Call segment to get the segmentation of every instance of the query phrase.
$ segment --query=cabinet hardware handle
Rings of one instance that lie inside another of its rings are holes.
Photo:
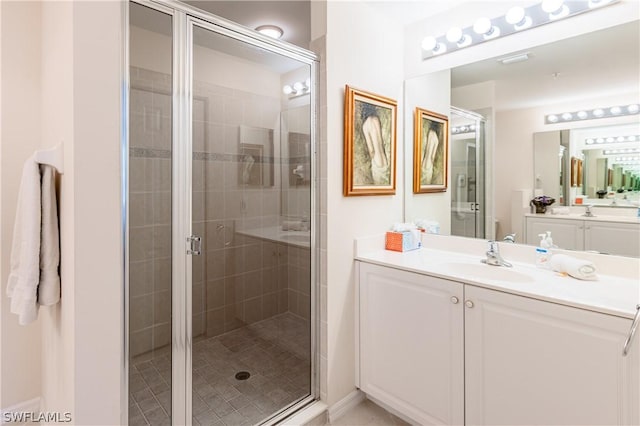
[[[623,356],[627,356],[630,350],[632,342],[637,328],[640,321],[640,303],[636,307],[636,313],[633,321],[631,327],[629,334],[625,342],[623,352]]]
[[[459,302],[459,298],[455,296],[452,296],[451,299],[450,299],[453,304],[458,304]]]
[[[465,306],[468,308],[472,308],[474,307],[474,303],[470,300],[468,300],[465,302]]]

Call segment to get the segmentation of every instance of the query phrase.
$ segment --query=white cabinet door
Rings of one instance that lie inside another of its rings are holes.
[[[474,305],[465,309],[465,351],[466,425],[636,425],[640,424],[639,406],[640,402],[640,343],[636,341],[632,350],[625,358],[622,354],[623,346],[631,326],[632,320],[568,307],[470,286],[465,286],[465,301]]]
[[[583,228],[583,220],[557,219],[542,217],[538,218],[534,217],[526,217],[526,243],[532,245],[539,245],[540,239],[538,235],[551,231],[554,244],[563,249],[576,250],[583,250],[584,243]]]
[[[420,424],[464,424],[463,341],[463,288],[462,284],[418,274],[357,262],[359,266],[360,332],[360,388],[366,393],[406,415]]]
[[[598,221],[585,221],[585,250],[593,250],[604,253],[618,255],[627,256],[640,257],[640,224],[634,223],[604,222]]]

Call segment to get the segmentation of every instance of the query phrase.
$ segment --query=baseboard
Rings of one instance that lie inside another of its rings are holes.
[[[0,412],[0,421],[2,425],[9,424],[15,425],[16,424],[20,424],[14,422],[8,423],[6,418],[5,413],[39,413],[41,408],[41,398],[37,397],[30,400],[24,401],[5,408],[2,408]]]
[[[345,414],[349,410],[357,405],[365,399],[365,395],[361,390],[356,389],[349,394],[341,400],[329,407],[328,412],[329,422],[331,423],[338,419]]]

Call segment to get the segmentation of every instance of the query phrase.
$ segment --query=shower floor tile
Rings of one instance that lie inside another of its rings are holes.
[[[213,338],[196,338],[193,347],[193,425],[212,425],[229,426],[252,425],[259,423],[280,409],[310,394],[310,353],[309,322],[289,313],[285,313]],[[143,354],[133,359],[130,374],[130,387],[133,395],[130,399],[130,424],[145,425],[169,424],[171,412],[170,380],[171,376],[170,350],[163,348],[152,353]],[[244,381],[236,379],[236,374],[243,371],[250,372],[250,377]]]

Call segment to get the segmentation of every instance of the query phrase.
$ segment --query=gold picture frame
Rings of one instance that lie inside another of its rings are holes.
[[[343,181],[344,196],[377,195],[394,195],[396,188],[396,137],[397,115],[397,101],[383,96],[356,89],[346,85],[345,90]]]
[[[449,139],[448,116],[417,107],[414,116],[413,193],[427,193],[446,192],[447,188],[448,172]]]

